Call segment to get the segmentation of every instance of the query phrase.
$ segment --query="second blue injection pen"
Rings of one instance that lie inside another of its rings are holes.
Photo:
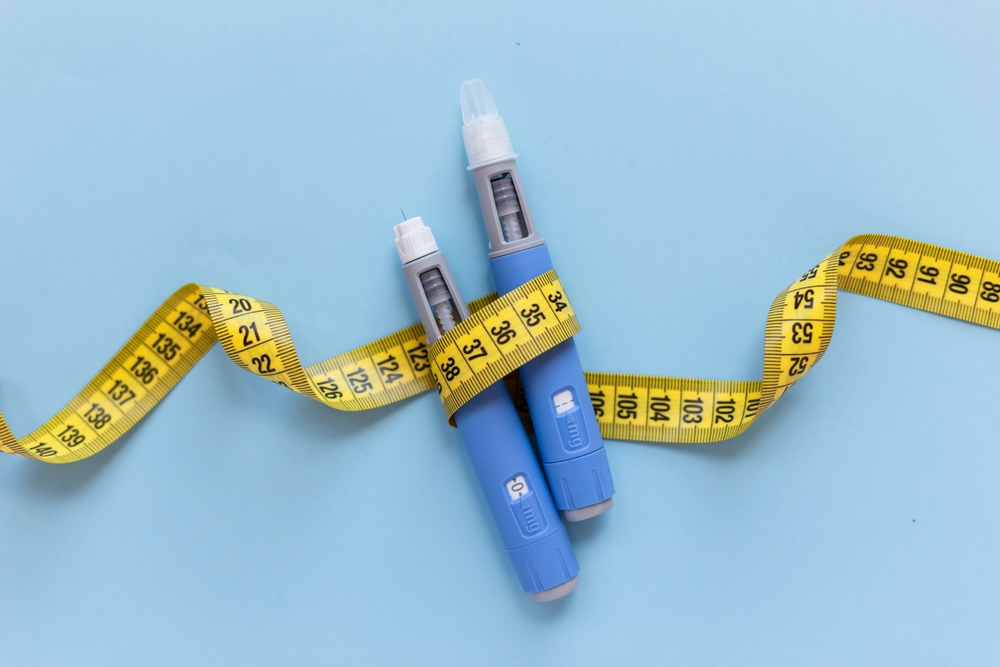
[[[509,556],[523,588],[538,602],[555,600],[569,594],[577,585],[579,567],[566,532],[512,400],[503,382],[499,381],[471,398],[454,413],[454,418]],[[406,280],[425,331],[428,343],[432,344],[469,314],[444,255],[439,251],[430,229],[417,216],[394,227],[397,246]]]
[[[611,507],[614,488],[603,442],[574,342],[570,338],[519,369],[543,464],[556,505],[570,522],[597,516]],[[487,89],[481,80],[473,79],[462,83],[461,96],[464,140],[490,242],[490,264],[498,293],[505,294],[553,268],[548,250],[536,227],[525,195],[508,132]]]

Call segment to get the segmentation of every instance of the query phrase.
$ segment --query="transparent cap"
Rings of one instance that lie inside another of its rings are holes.
[[[499,117],[495,104],[487,88],[481,79],[476,78],[465,81],[461,87],[461,106],[464,125],[469,125],[489,119],[495,119]]]
[[[472,79],[462,82],[460,98],[463,120],[463,136],[469,162],[469,169],[502,160],[516,158],[505,123],[498,113],[494,102],[484,83],[479,79]]]

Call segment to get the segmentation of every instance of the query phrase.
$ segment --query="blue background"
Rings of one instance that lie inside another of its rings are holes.
[[[483,229],[459,131],[458,84],[474,75],[486,80],[510,129],[534,213],[585,327],[577,342],[587,369],[723,379],[759,379],[765,311],[776,293],[854,233],[887,232],[1000,259],[1000,9],[993,3],[614,3],[281,3],[129,2],[88,7],[56,2],[5,2],[0,9],[0,407],[15,433],[27,434],[69,400],[173,289],[192,280],[268,299],[283,308],[304,361],[319,361],[415,321],[391,239],[400,208],[430,223],[468,298],[491,291]],[[518,664],[983,665],[1000,662],[1000,455],[997,407],[1000,337],[992,330],[846,294],[827,358],[747,434],[709,447],[608,443],[618,493],[612,513],[569,529],[582,567],[580,588],[564,601],[540,607],[520,591],[458,438],[430,393],[370,414],[340,414],[241,372],[216,347],[141,425],[100,455],[65,467],[6,457],[0,463],[0,639],[4,665]]]

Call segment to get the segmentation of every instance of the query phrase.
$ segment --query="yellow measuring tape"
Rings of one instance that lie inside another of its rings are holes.
[[[555,272],[550,272],[497,299],[494,294],[469,304],[473,314],[429,348],[421,324],[414,325],[344,354],[303,368],[282,315],[273,304],[222,290],[190,284],[172,294],[88,385],[64,408],[40,428],[22,438],[14,437],[0,414],[0,451],[54,463],[67,463],[90,456],[113,442],[147,414],[218,340],[234,364],[333,408],[350,411],[377,408],[437,387],[448,417],[476,393],[580,330],[574,311]],[[738,435],[818,362],[831,341],[835,319],[838,288],[994,328],[1000,328],[1000,262],[892,236],[863,235],[852,238],[774,298],[766,323],[763,378],[759,381],[718,381],[589,372],[585,375],[604,438],[660,442],[713,442]]]

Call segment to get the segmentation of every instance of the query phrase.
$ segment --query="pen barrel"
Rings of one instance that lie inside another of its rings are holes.
[[[565,511],[591,507],[609,500],[614,495],[614,487],[602,438],[574,341],[569,339],[522,366],[519,370],[545,471],[556,506]],[[490,258],[490,264],[498,293],[505,294],[553,268],[547,247],[543,244]]]
[[[567,594],[575,587],[579,567],[560,516],[511,397],[501,380],[474,396],[455,412],[454,418],[508,555],[523,588],[539,601],[552,600]],[[448,264],[429,231],[419,219],[413,219],[398,233],[401,258],[406,257],[403,273],[430,344],[456,323],[470,315]]]
[[[600,514],[611,507],[614,488],[602,439],[574,342],[571,338],[522,366],[519,370],[544,467],[555,503],[568,521],[578,521]],[[487,89],[480,79],[463,82],[461,96],[464,141],[490,245],[490,262],[498,293],[504,294],[552,269],[551,259],[536,226],[526,197],[508,132]]]
[[[567,534],[511,398],[501,381],[490,386],[465,403],[454,415],[455,420],[508,555],[522,586],[527,593],[538,593],[566,583],[578,574],[579,567]]]

